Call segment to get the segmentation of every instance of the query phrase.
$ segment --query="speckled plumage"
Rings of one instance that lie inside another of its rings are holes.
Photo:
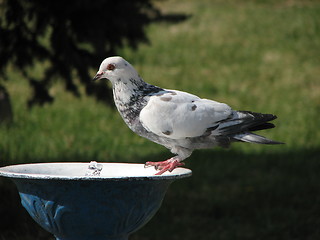
[[[181,161],[190,156],[194,149],[210,148],[216,146],[228,147],[231,142],[238,141],[266,144],[276,144],[280,143],[252,133],[251,131],[266,129],[274,127],[269,121],[274,120],[277,116],[270,114],[263,114],[246,111],[237,111],[233,110],[226,104],[210,100],[200,98],[194,95],[188,93],[175,90],[167,90],[144,82],[133,67],[121,57],[110,57],[103,61],[94,79],[98,79],[105,78],[110,80],[112,84],[115,104],[123,119],[130,129],[139,135],[164,146],[171,150],[176,156],[166,161],[159,164],[153,163],[148,165],[159,167],[161,173],[181,165]]]

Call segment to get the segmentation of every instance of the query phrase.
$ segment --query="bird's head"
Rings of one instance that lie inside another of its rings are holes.
[[[104,60],[101,64],[99,68],[99,70],[93,79],[93,80],[106,79],[111,80],[112,84],[118,81],[125,81],[131,78],[135,78],[138,77],[138,74],[131,64],[121,57],[117,56],[113,56],[115,57],[109,57]]]

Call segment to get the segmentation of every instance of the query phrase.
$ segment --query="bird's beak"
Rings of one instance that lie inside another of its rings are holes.
[[[97,73],[92,80],[93,81],[94,81],[98,80],[102,78],[103,72],[97,72]]]

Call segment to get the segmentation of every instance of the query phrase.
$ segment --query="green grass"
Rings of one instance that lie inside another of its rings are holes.
[[[134,65],[145,80],[159,86],[191,92],[199,96],[227,103],[235,109],[277,114],[279,119],[275,121],[277,128],[262,133],[270,138],[287,143],[281,146],[264,146],[249,144],[234,144],[230,150],[216,149],[197,151],[186,161],[186,165],[193,170],[193,178],[178,181],[171,186],[159,212],[149,224],[132,236],[133,240],[146,239],[320,239],[320,209],[319,177],[320,165],[320,133],[319,129],[320,103],[320,56],[320,3],[316,1],[211,1],[207,0],[187,1],[170,0],[158,3],[164,13],[190,14],[190,18],[183,22],[174,24],[162,22],[150,26],[147,30],[151,44],[142,44],[136,52],[128,48],[120,49],[119,53]],[[28,110],[24,103],[30,95],[30,90],[19,74],[9,69],[10,81],[5,83],[11,95],[15,116],[13,126],[0,128],[0,165],[29,162],[58,161],[89,161],[94,159],[100,161],[139,162],[163,160],[171,155],[166,149],[137,136],[128,129],[116,111],[83,95],[80,100],[65,92],[59,82],[50,90],[56,100],[53,104]],[[8,211],[7,227],[0,227],[0,239],[50,239],[17,206],[18,200],[12,185],[8,181],[0,180],[1,210],[14,208],[13,212]]]

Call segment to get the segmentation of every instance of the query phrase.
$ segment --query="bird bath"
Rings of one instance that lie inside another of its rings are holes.
[[[88,163],[39,163],[31,164],[14,165],[0,168],[0,176],[11,178],[17,186],[21,199],[21,203],[35,221],[59,240],[126,240],[129,235],[137,230],[149,221],[160,207],[164,196],[168,187],[174,180],[191,176],[191,170],[183,168],[178,168],[171,172],[159,176],[154,175],[157,171],[153,168],[144,168],[144,164],[112,163],[104,163],[98,164],[98,173],[91,165],[88,169]]]

